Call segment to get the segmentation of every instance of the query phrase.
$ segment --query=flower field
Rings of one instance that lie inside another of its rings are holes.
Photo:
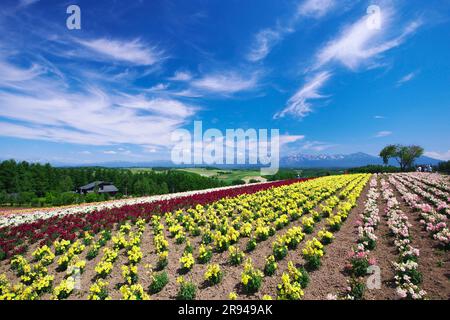
[[[330,176],[308,180],[291,180],[224,189],[152,201],[140,201],[79,210],[66,210],[3,220],[0,229],[0,300],[65,299],[113,300],[180,299],[273,299],[290,300],[313,299],[449,299],[450,295],[448,282],[450,233],[448,228],[450,185],[448,178],[439,175],[414,173],[381,175],[359,174]],[[370,270],[380,270],[379,282]]]

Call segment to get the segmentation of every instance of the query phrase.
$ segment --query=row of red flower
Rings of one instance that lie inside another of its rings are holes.
[[[32,223],[27,223],[15,226],[0,228],[0,256],[7,257],[11,257],[17,254],[22,254],[27,248],[29,244],[39,242],[40,246],[46,244],[59,238],[73,241],[86,231],[97,233],[102,230],[107,229],[111,229],[117,224],[129,220],[135,220],[138,218],[150,219],[153,214],[162,213],[188,207],[194,206],[198,204],[204,205],[226,197],[235,197],[244,194],[249,194],[275,187],[277,187],[307,180],[309,179],[294,179],[244,186],[230,189],[213,191],[206,193],[198,194],[141,204],[128,205],[117,208],[106,209],[84,213],[73,214],[45,219],[38,220]]]

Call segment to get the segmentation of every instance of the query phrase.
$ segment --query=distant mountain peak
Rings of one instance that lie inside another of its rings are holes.
[[[285,167],[324,168],[344,168],[357,167],[369,165],[379,165],[383,164],[382,159],[379,157],[370,155],[363,152],[355,152],[357,153],[346,154],[321,154],[315,155],[299,153],[293,153],[280,159],[280,166]],[[438,160],[422,156],[415,162],[418,164],[428,164],[435,165],[440,161]],[[398,165],[396,161],[392,159],[389,164],[396,166]]]

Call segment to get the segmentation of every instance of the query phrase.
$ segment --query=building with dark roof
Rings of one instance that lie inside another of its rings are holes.
[[[82,194],[92,193],[95,192],[100,194],[104,194],[115,195],[119,190],[112,183],[103,181],[95,181],[84,186],[77,188],[76,192]]]

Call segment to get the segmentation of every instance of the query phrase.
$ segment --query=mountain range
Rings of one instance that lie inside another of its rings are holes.
[[[291,154],[280,159],[280,167],[285,168],[344,168],[359,167],[369,165],[379,165],[383,164],[382,159],[379,157],[360,152],[349,154],[328,154],[312,155],[299,153]],[[170,160],[158,160],[160,161],[137,162],[117,161],[88,163],[90,164],[62,163],[49,161],[52,165],[57,167],[94,166],[114,168],[145,167],[192,167],[195,165],[174,165]],[[438,164],[440,160],[435,159],[423,156],[416,160],[415,164],[434,165]],[[255,168],[260,166],[254,165],[213,165],[214,167],[231,169],[236,168],[242,169],[247,168]],[[397,160],[391,159],[388,164],[398,166]]]
[[[280,163],[280,167],[296,168],[294,167],[311,168],[342,168],[359,167],[369,165],[382,165],[383,163],[381,158],[360,152],[346,155],[342,154],[326,155],[327,154],[318,155],[294,154],[281,158]],[[436,165],[441,161],[425,156],[421,156],[416,160],[415,164],[430,165]],[[397,160],[391,159],[388,164],[395,166],[398,166]]]

